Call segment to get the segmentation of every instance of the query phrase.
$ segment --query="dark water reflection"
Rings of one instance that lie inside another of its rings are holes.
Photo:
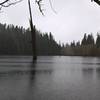
[[[55,56],[57,57],[52,56],[48,57],[49,56],[43,57],[44,56],[38,57],[38,58],[37,62],[33,63],[32,61],[32,57],[28,56],[2,56],[0,58],[0,100],[100,100],[100,58],[92,57],[61,57]]]

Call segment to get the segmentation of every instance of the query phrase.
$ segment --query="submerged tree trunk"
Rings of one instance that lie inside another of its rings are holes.
[[[32,16],[31,9],[30,0],[28,0],[29,9],[30,17],[30,21],[29,19],[31,31],[32,43],[32,49],[33,57],[33,61],[37,60],[36,47],[36,30],[34,25],[33,27]]]

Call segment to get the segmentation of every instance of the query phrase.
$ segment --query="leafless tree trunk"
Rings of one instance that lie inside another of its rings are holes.
[[[30,17],[30,21],[29,19],[31,31],[32,41],[32,49],[33,57],[33,61],[36,60],[37,60],[36,47],[36,30],[34,25],[33,27],[33,23],[31,10],[30,0],[28,0],[29,9]]]

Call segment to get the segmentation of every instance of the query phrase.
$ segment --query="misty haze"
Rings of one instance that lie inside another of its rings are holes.
[[[76,1],[70,0],[28,0],[1,0],[0,3],[0,100],[100,100],[100,0],[77,0]]]

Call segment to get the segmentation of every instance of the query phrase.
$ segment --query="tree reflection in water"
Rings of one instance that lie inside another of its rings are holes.
[[[24,100],[32,100],[33,98],[34,93],[35,94],[34,92],[35,88],[34,90],[35,86],[35,82],[36,70],[36,66],[37,62],[32,62],[29,67],[30,68],[28,73],[29,75],[28,74],[29,79],[29,83],[27,89],[26,96],[25,94]]]

